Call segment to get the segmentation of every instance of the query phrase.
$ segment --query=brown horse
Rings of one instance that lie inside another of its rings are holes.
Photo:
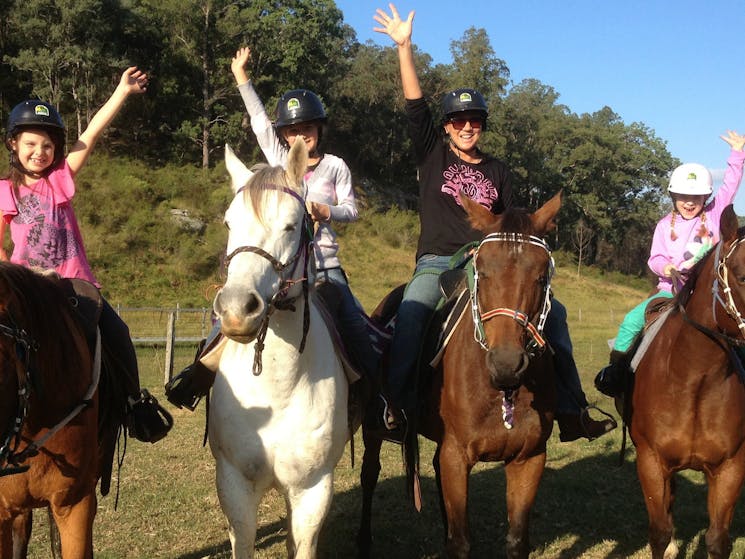
[[[438,444],[433,461],[440,494],[448,557],[467,558],[470,549],[467,513],[468,476],[475,463],[482,461],[504,461],[507,487],[507,515],[508,519],[507,554],[509,558],[527,558],[529,553],[528,522],[546,460],[546,442],[551,433],[556,397],[551,355],[544,350],[542,330],[550,304],[549,292],[553,261],[549,250],[542,238],[552,227],[561,202],[559,193],[534,214],[515,208],[497,216],[466,198],[462,200],[472,226],[485,235],[476,245],[471,261],[474,270],[468,307],[459,321],[435,370],[423,367],[419,382],[427,387],[421,396],[416,431]],[[371,542],[370,518],[372,498],[380,467],[379,456],[381,441],[363,428],[365,447],[362,469],[363,507],[358,543],[361,557],[369,557]]]
[[[669,316],[638,365],[634,379],[630,433],[637,450],[637,469],[649,518],[649,540],[653,559],[673,559],[678,551],[673,535],[672,507],[675,491],[674,473],[686,469],[703,471],[707,479],[709,524],[705,538],[709,558],[728,558],[731,551],[729,528],[745,476],[745,375],[736,349],[745,346],[745,322],[740,314],[745,308],[745,242],[733,209],[730,205],[721,216],[720,241],[692,272],[687,284],[676,297],[677,310]]]
[[[59,529],[62,555],[65,559],[93,557],[92,527],[96,509],[95,487],[99,477],[98,402],[97,377],[85,335],[73,315],[72,307],[58,279],[41,275],[22,267],[2,262],[0,266],[0,438],[0,559],[24,557],[30,529],[31,509],[48,506]]]

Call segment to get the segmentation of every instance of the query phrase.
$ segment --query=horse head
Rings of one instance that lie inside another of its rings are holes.
[[[532,358],[542,351],[545,343],[542,337],[543,328],[550,306],[550,283],[553,270],[553,260],[549,249],[542,237],[555,227],[554,219],[561,205],[561,191],[533,214],[516,207],[496,216],[479,204],[462,195],[460,199],[468,215],[471,226],[485,235],[473,255],[474,283],[472,295],[472,307],[476,339],[486,351],[485,362],[493,386],[498,389],[514,387],[521,383],[523,374]]]
[[[255,339],[275,308],[289,307],[300,292],[302,282],[307,282],[313,260],[310,245],[312,241],[305,205],[303,177],[307,167],[308,154],[304,142],[295,142],[289,152],[286,170],[281,167],[258,166],[252,171],[248,170],[227,145],[225,153],[226,164],[235,196],[223,219],[229,231],[226,262],[227,275],[226,282],[215,298],[214,309],[221,322],[222,333],[237,342],[248,343]]]
[[[738,228],[739,224],[736,214],[731,204],[724,209],[720,221],[720,243],[712,251],[715,255],[715,273],[714,286],[712,290],[718,303],[714,319],[718,327],[741,341],[733,341],[736,345],[741,345],[745,335],[745,285],[745,230]],[[699,266],[691,274],[697,274]]]

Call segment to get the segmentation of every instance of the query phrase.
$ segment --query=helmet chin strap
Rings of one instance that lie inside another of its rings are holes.
[[[10,165],[25,175],[35,179],[40,179],[45,175],[35,172],[31,171],[25,168],[17,159],[11,151],[10,161]]]
[[[455,152],[459,159],[464,160],[461,154],[465,154],[474,159],[481,159],[479,148],[475,146],[472,150],[468,151],[464,151],[459,148],[457,144],[453,141],[452,137],[448,136],[448,140],[454,152]]]

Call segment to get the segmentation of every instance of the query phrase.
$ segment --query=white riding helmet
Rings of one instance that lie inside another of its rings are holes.
[[[713,182],[711,173],[703,165],[695,163],[686,163],[677,167],[673,172],[670,178],[668,192],[672,194],[697,195],[711,195]]]

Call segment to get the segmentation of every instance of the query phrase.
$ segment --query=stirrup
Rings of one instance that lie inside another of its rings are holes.
[[[376,417],[376,421],[371,430],[373,434],[384,440],[397,444],[402,444],[407,435],[409,422],[404,409],[399,409],[394,413],[394,408],[385,397],[382,393],[379,397],[383,404],[382,409],[382,413]]]
[[[196,363],[192,363],[186,367],[176,376],[167,383],[164,388],[167,399],[170,403],[179,408],[185,407],[193,412],[205,394],[200,392],[195,385],[195,378],[198,373],[196,370]]]
[[[129,410],[127,417],[127,427],[131,436],[143,442],[155,443],[165,437],[173,426],[173,419],[170,413],[158,404],[157,399],[149,393],[148,389],[142,389],[138,400],[130,396],[128,404]]]

